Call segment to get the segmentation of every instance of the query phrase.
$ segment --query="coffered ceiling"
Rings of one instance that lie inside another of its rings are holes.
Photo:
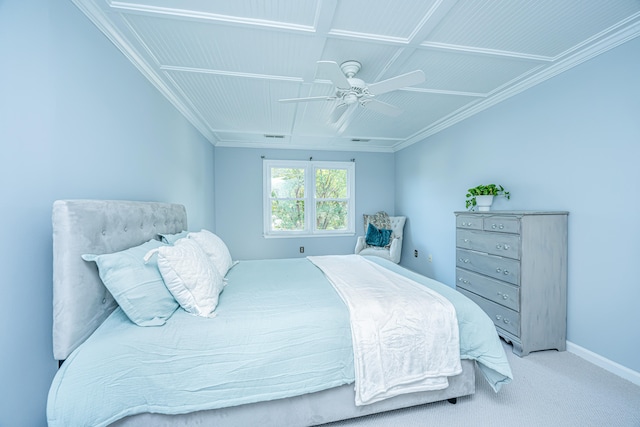
[[[82,11],[126,56],[138,69],[213,144],[219,146],[346,150],[393,152],[416,142],[578,64],[640,35],[640,0],[271,0],[141,0],[131,1],[99,0],[72,0]],[[424,82],[377,95],[372,99],[401,108],[401,113],[393,117],[357,104],[333,123],[331,113],[340,100],[282,103],[280,99],[307,97],[333,97],[336,91],[330,76],[317,72],[317,61],[330,61],[338,64],[354,59],[362,65],[356,76],[368,85],[416,70],[424,72]]]

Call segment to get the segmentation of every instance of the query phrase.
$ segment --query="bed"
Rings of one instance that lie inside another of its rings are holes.
[[[493,324],[480,308],[453,289],[380,258],[355,255],[340,257],[314,257],[290,259],[237,261],[228,266],[214,312],[206,316],[195,315],[177,307],[168,316],[147,318],[140,326],[132,321],[131,309],[117,292],[110,292],[105,285],[110,279],[102,274],[104,265],[98,268],[95,255],[128,253],[148,245],[166,248],[199,232],[188,232],[186,211],[183,205],[153,202],[98,200],[57,200],[53,206],[54,281],[54,356],[61,364],[51,386],[47,406],[49,426],[93,425],[98,426],[158,426],[195,425],[242,426],[259,424],[265,426],[310,426],[375,413],[470,395],[474,393],[476,370],[497,391],[513,377]],[[442,376],[446,384],[424,383],[409,389],[387,387],[384,394],[357,399],[368,389],[362,379],[362,361],[368,354],[356,340],[358,327],[354,325],[354,310],[363,304],[351,304],[342,291],[320,264],[327,262],[345,263],[347,259],[385,275],[413,283],[417,292],[429,292],[454,308],[457,371]],[[143,296],[134,305],[158,303]],[[115,276],[122,277],[121,270],[114,266]],[[121,301],[120,307],[112,293]]]

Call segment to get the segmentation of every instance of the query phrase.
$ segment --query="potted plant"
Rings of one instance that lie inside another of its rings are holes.
[[[491,205],[495,196],[503,196],[508,199],[510,199],[510,193],[505,190],[503,186],[494,184],[490,184],[486,185],[479,185],[473,188],[468,189],[468,193],[466,195],[466,208],[473,211],[477,207],[479,211],[489,211]]]

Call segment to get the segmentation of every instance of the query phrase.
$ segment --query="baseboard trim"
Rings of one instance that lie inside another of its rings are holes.
[[[640,386],[640,373],[621,365],[593,352],[571,342],[567,340],[567,351],[568,351],[612,373],[625,379],[639,386]]]

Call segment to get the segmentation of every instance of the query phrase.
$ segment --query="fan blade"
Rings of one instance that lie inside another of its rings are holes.
[[[318,61],[317,64],[316,74],[316,78],[327,78],[332,81],[336,88],[347,89],[351,87],[351,86],[348,80],[337,63],[332,61]]]
[[[295,98],[285,99],[280,99],[279,102],[288,103],[293,102],[297,102],[318,101],[333,101],[337,98],[336,97],[326,96],[320,96],[316,97]]]
[[[336,105],[329,118],[329,123],[330,123],[334,124],[338,122],[343,115],[347,110],[348,104],[344,103]]]
[[[405,87],[416,85],[425,81],[424,71],[419,70],[408,73],[375,83],[368,85],[369,94],[378,95],[396,90]]]
[[[362,103],[363,107],[367,108],[374,111],[390,116],[394,117],[398,116],[402,114],[403,110],[393,105],[385,103],[375,99],[372,99]]]

